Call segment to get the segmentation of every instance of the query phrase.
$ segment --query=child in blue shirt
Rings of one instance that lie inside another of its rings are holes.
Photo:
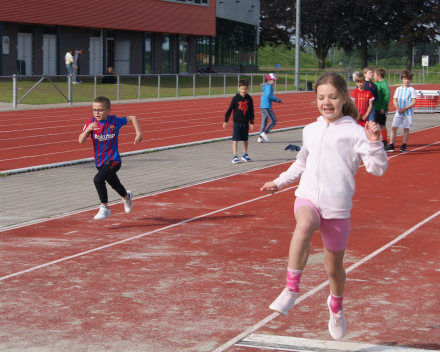
[[[283,104],[282,101],[273,95],[273,85],[277,79],[271,72],[270,74],[266,75],[265,78],[266,83],[261,84],[263,92],[260,105],[262,116],[262,121],[260,129],[260,135],[257,142],[269,142],[267,135],[270,131],[276,125],[277,121],[276,117],[272,109],[272,101]],[[267,120],[269,119],[271,120],[270,124],[266,128]]]

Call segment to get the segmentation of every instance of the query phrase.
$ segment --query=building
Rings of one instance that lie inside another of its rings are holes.
[[[77,0],[69,4],[56,0],[23,0],[16,2],[1,0],[0,25],[0,36],[2,43],[0,50],[0,75],[11,75],[23,70],[22,74],[31,75],[67,75],[64,57],[68,49],[83,50],[84,54],[80,59],[80,73],[84,75],[95,75],[107,72],[107,67],[114,67],[117,74],[190,74],[196,72],[197,65],[211,65],[215,69],[223,71],[236,71],[246,65],[256,68],[257,62],[258,25],[259,19],[259,0],[128,0],[121,2],[110,0],[103,2],[92,0]]]

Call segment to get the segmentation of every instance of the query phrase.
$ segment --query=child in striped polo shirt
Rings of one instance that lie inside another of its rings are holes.
[[[120,181],[116,173],[121,167],[121,157],[118,150],[118,137],[120,128],[128,123],[132,123],[136,132],[135,143],[139,143],[143,140],[136,116],[130,116],[119,118],[114,115],[108,115],[111,111],[109,99],[101,96],[96,98],[93,102],[93,106],[92,111],[94,116],[89,119],[85,125],[82,132],[79,137],[79,144],[85,143],[89,135],[90,135],[94,148],[94,154],[95,164],[98,171],[94,178],[94,183],[100,199],[101,205],[98,214],[93,218],[96,220],[101,220],[106,218],[112,214],[108,205],[108,196],[105,182],[107,181],[110,185],[122,198],[124,204],[125,212],[129,214],[132,210],[132,192],[126,190]]]
[[[390,137],[390,145],[384,149],[388,152],[394,152],[394,143],[396,138],[397,130],[400,126],[404,129],[403,143],[399,152],[407,152],[406,148],[409,137],[409,133],[414,115],[414,110],[413,108],[416,104],[417,93],[410,85],[412,77],[412,73],[408,70],[403,70],[401,74],[402,86],[397,88],[393,98],[393,103],[396,109],[395,116],[392,125],[392,129]]]

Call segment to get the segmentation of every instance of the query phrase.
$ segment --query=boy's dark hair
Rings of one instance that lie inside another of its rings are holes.
[[[247,86],[248,88],[249,84],[248,81],[244,79],[241,79],[239,82],[239,87],[242,86]]]
[[[412,75],[413,76],[411,71],[407,70],[402,70],[401,75],[401,79],[406,78],[410,80],[412,79]]]
[[[355,81],[357,82],[361,82],[365,81],[365,78],[363,74],[361,73],[357,73],[355,77]]]
[[[383,78],[385,77],[386,71],[383,67],[379,68],[376,68],[374,72],[378,75],[382,77]]]
[[[98,96],[100,97],[95,98],[93,102],[96,103],[100,103],[104,105],[106,109],[109,109],[111,105],[110,100],[107,98],[103,96]]]

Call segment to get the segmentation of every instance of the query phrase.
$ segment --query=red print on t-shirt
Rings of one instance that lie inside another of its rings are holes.
[[[246,115],[246,111],[247,112],[249,108],[248,103],[248,101],[243,101],[245,102],[239,102],[238,105],[239,103],[238,109],[243,111],[243,114]]]

